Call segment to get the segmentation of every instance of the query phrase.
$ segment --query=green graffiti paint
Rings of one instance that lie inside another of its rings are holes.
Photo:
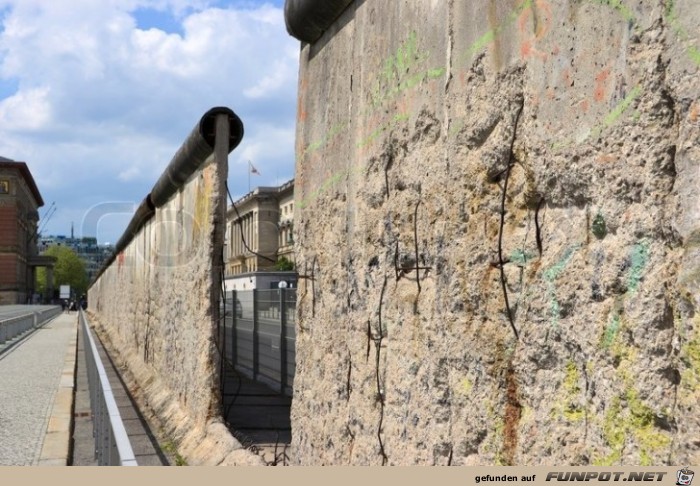
[[[647,241],[643,241],[634,245],[630,254],[630,268],[627,281],[627,291],[632,293],[636,292],[643,275],[646,266],[649,260],[649,245]]]
[[[401,92],[414,86],[425,77],[425,72],[414,75],[406,79],[405,74],[412,70],[414,70],[428,59],[429,53],[418,48],[417,32],[412,31],[409,35],[407,40],[402,43],[392,55],[387,58],[384,62],[383,68],[378,75],[370,94],[372,107],[376,108]],[[387,86],[394,86],[388,89]]]
[[[558,150],[569,147],[579,145],[590,138],[593,139],[599,137],[602,132],[618,120],[623,113],[627,110],[634,100],[641,94],[642,90],[640,86],[637,86],[621,101],[598,123],[582,139],[577,141],[571,139],[555,142],[550,145],[551,150]]]
[[[616,338],[620,329],[621,319],[619,314],[614,314],[610,319],[607,325],[603,334],[602,341],[602,347],[608,348],[612,345]]]
[[[556,288],[555,281],[562,273],[581,245],[575,245],[566,249],[561,259],[555,264],[546,270],[542,275],[547,283],[547,293],[550,303],[549,309],[551,322],[553,327],[557,327],[561,308],[561,307],[556,297]]]
[[[529,260],[531,260],[535,257],[534,254],[527,252],[523,249],[515,249],[509,257],[510,262],[514,263],[519,266],[525,266]]]
[[[632,11],[625,5],[619,0],[589,0],[593,3],[596,3],[601,5],[605,5],[610,7],[617,11],[624,19],[633,24],[636,24],[636,19]]]
[[[594,218],[591,225],[591,230],[595,237],[599,239],[603,239],[606,236],[607,232],[605,220],[602,214],[599,211]]]
[[[376,129],[367,137],[356,144],[356,147],[361,148],[369,145],[373,142],[384,132],[388,129],[397,126],[400,122],[405,121],[409,119],[409,115],[405,113],[394,115],[393,119],[381,125]]]
[[[556,264],[552,266],[544,272],[544,277],[546,281],[550,282],[554,282],[562,272],[572,258],[575,252],[579,249],[581,245],[579,244],[568,248],[564,253],[561,259]]]
[[[666,21],[673,29],[681,40],[688,41],[690,37],[684,27],[680,23],[679,17],[675,9],[676,4],[675,0],[668,0],[664,12],[664,14]],[[686,52],[692,61],[700,67],[700,50],[696,45],[692,45],[687,48]]]

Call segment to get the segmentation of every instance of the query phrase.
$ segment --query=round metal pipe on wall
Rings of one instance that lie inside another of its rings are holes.
[[[215,122],[217,115],[224,114],[229,115],[229,153],[239,144],[243,136],[243,125],[239,117],[230,108],[218,107],[210,110],[204,115],[172,159],[159,179],[153,187],[150,194],[151,201],[156,208],[160,207],[167,202],[174,193],[178,191],[195,171],[199,169],[204,162],[213,152],[215,139]]]
[[[153,216],[155,209],[150,199],[150,194],[146,196],[137,209],[124,232],[116,244],[113,256],[122,251],[129,243],[138,232],[143,225]],[[109,258],[107,266],[106,264],[105,269],[113,259],[113,258]]]
[[[121,237],[118,241],[112,254],[99,271],[93,281],[97,281],[106,268],[112,264],[118,254],[124,250],[147,221],[153,217],[155,210],[165,204],[187,181],[202,166],[206,160],[214,152],[215,142],[216,119],[220,115],[227,115],[229,120],[228,152],[233,151],[239,144],[242,139],[244,132],[242,120],[228,107],[215,107],[205,113],[172,159],[150,192],[140,204]]]
[[[285,5],[285,20],[288,33],[299,40],[310,43],[312,43],[319,39],[324,32],[331,26],[353,0],[286,0]]]

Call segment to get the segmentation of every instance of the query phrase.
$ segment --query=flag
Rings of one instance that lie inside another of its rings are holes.
[[[260,173],[253,165],[249,160],[250,173],[253,174],[260,175]]]

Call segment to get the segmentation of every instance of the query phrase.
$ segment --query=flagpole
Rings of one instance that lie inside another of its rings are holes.
[[[250,193],[251,189],[250,177],[251,175],[251,167],[252,165],[249,159],[248,164],[249,162],[248,177],[248,193]]]

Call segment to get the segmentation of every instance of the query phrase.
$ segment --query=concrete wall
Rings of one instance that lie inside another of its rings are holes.
[[[700,4],[692,0],[446,1],[377,2],[357,0],[316,43],[302,45],[298,110],[295,233],[299,288],[296,374],[292,415],[294,460],[300,464],[683,464],[700,462],[700,322],[695,310],[700,304],[700,201],[699,38]]]
[[[92,322],[114,356],[127,367],[134,380],[130,389],[144,400],[162,422],[166,435],[174,440],[180,453],[190,465],[204,464],[213,465],[261,464],[261,460],[246,450],[231,436],[221,418],[219,383],[219,356],[215,342],[219,292],[221,287],[221,260],[225,222],[225,182],[227,175],[227,150],[219,148],[170,200],[161,207],[91,287],[88,293]]]

